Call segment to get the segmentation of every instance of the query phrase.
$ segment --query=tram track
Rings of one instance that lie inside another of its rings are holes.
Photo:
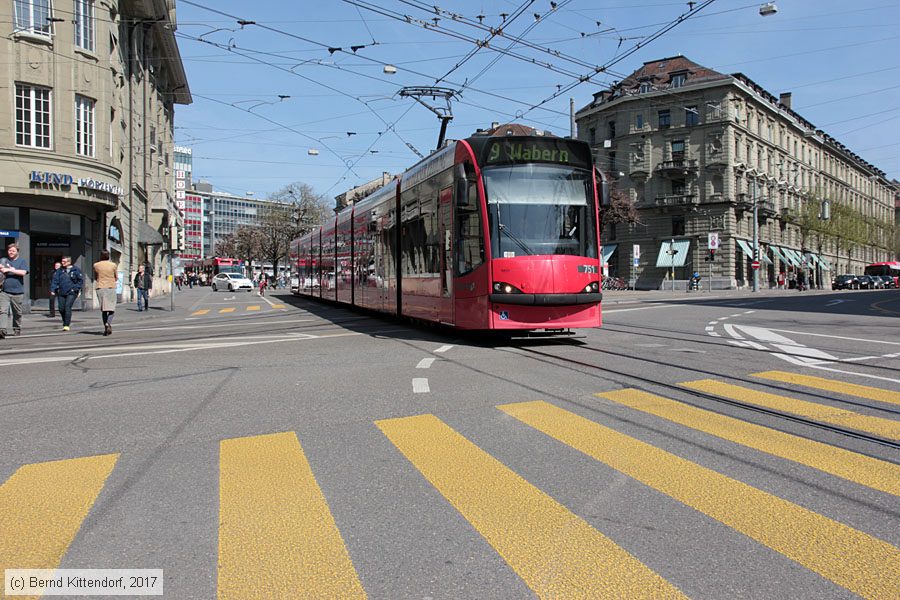
[[[686,396],[709,401],[776,418],[784,421],[808,426],[846,437],[893,449],[900,450],[900,442],[788,413],[672,384],[663,383],[640,374],[628,373],[593,363],[525,346],[516,346],[515,350],[542,362],[555,361],[589,369],[596,372],[606,373],[677,392]],[[576,349],[600,353],[643,362],[666,366],[670,366],[659,361],[610,351],[569,344],[565,342],[558,343]],[[759,381],[746,379],[729,375],[723,375],[688,367],[679,367],[685,370],[701,373],[705,376],[723,377],[744,383],[749,383],[783,391],[782,387]],[[900,416],[900,411],[887,408],[875,407],[850,401],[838,400],[843,403],[873,409],[893,415]],[[708,410],[710,406],[687,402],[690,406]]]

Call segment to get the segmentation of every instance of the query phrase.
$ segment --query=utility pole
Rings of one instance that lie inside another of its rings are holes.
[[[570,138],[575,139],[576,135],[576,128],[575,113],[574,98],[570,98]]]
[[[674,263],[675,257],[678,251],[674,246],[675,241],[673,237],[670,243],[670,247],[667,253],[670,257],[670,262],[672,285],[672,291],[675,292],[675,267]]]
[[[755,175],[752,181],[753,222],[753,261],[759,261],[759,240],[758,217],[757,183]],[[759,292],[759,269],[752,269],[753,273],[753,283],[752,292]]]

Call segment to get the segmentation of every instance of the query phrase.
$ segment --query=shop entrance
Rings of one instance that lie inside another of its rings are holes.
[[[67,236],[57,236],[37,234],[32,234],[32,240],[30,273],[32,306],[49,307],[49,296],[50,280],[53,270],[53,265],[64,255],[71,255],[71,239]]]

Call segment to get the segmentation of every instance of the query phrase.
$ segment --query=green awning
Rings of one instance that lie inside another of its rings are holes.
[[[619,244],[608,244],[602,246],[602,257],[601,264],[607,264],[611,256],[615,251],[618,245]]]
[[[684,266],[690,248],[691,240],[675,240],[673,241],[665,241],[661,243],[660,251],[657,258],[656,267],[667,268]]]
[[[790,264],[789,259],[782,253],[781,248],[777,246],[771,245],[770,247],[772,251],[774,256],[782,263]]]
[[[785,247],[781,247],[783,254],[787,257],[789,261],[793,266],[797,267],[801,266],[802,259],[797,251]]]
[[[830,271],[832,270],[830,264],[826,259],[821,256],[817,256],[818,259],[823,270]]]
[[[741,249],[751,260],[754,258],[752,249],[747,241],[735,238],[735,240]],[[766,253],[761,251],[759,258],[763,263],[772,264],[772,260],[767,257]],[[762,250],[761,246],[759,250]]]

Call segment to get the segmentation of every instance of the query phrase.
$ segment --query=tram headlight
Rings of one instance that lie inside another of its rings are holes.
[[[595,293],[599,291],[599,282],[594,281],[596,282],[592,282],[585,286],[583,293]]]
[[[516,294],[522,294],[521,290],[510,284],[503,282],[493,282],[493,290],[495,293]]]

